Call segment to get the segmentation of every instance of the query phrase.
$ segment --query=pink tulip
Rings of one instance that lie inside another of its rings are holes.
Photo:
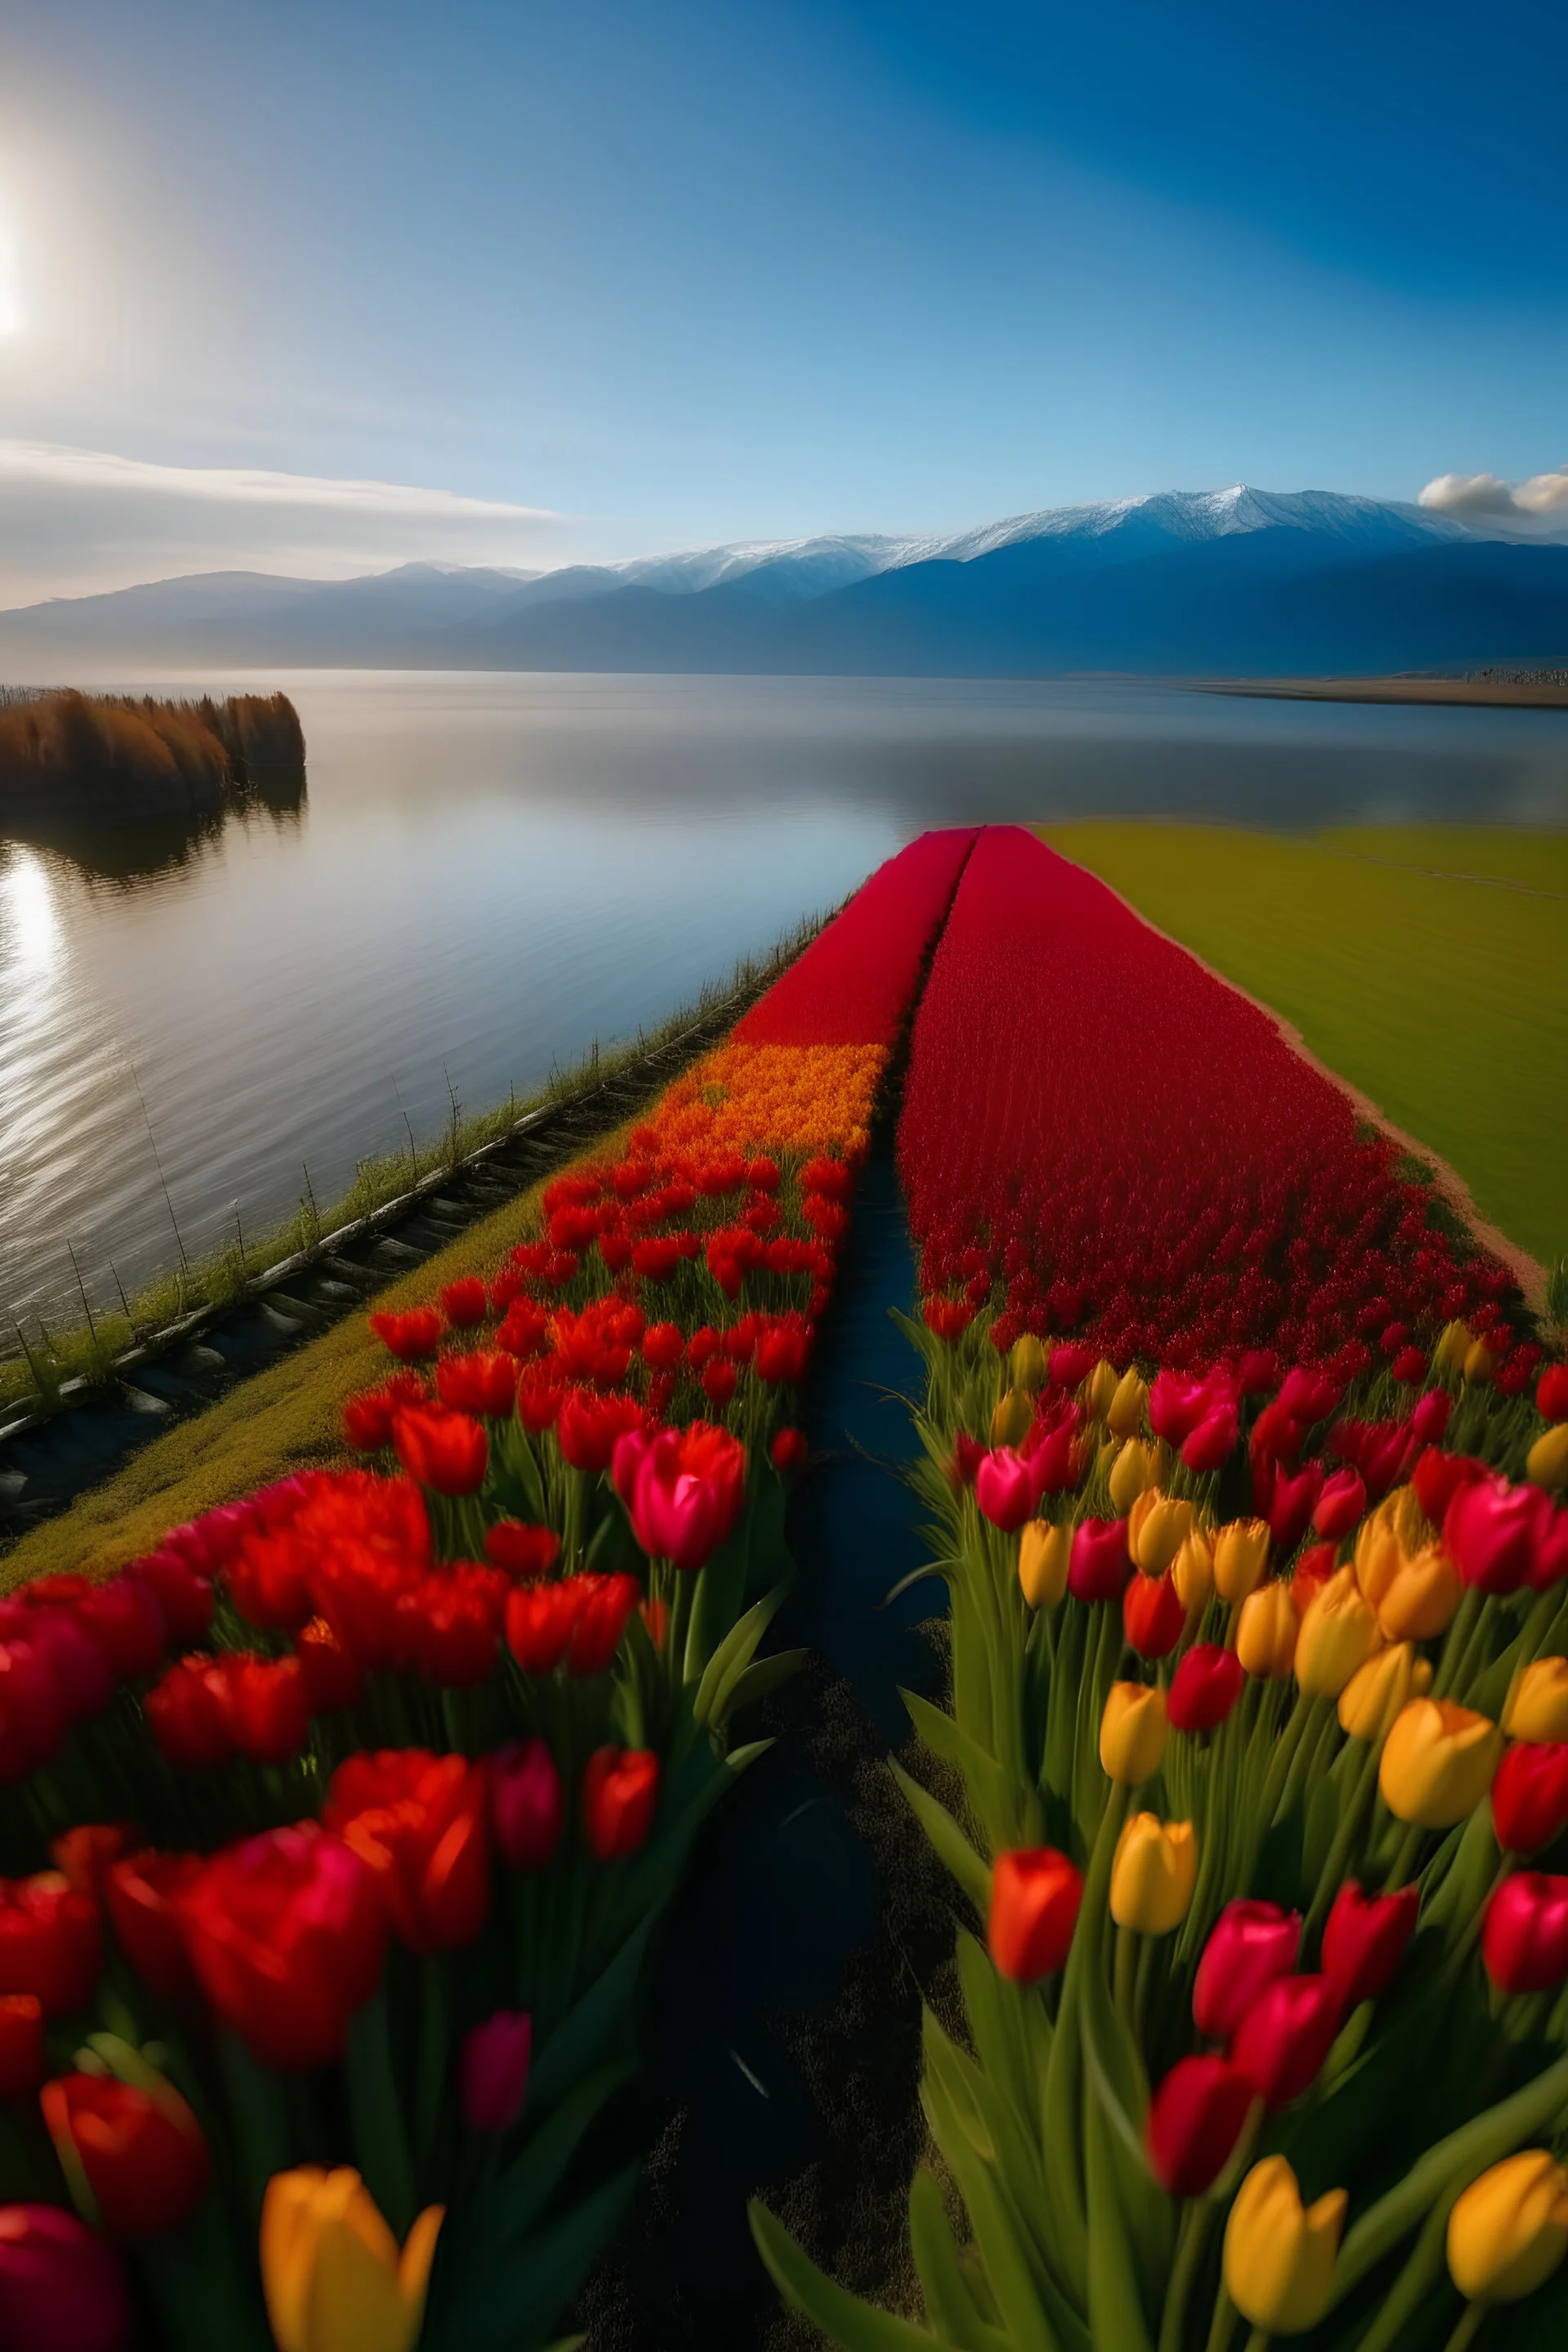
[[[1217,1400],[1211,1378],[1196,1378],[1165,1368],[1157,1374],[1150,1389],[1149,1404],[1150,1422],[1155,1435],[1173,1446],[1181,1446],[1203,1421]]]
[[[1550,1533],[1553,1509],[1544,1491],[1532,1486],[1511,1486],[1505,1479],[1488,1475],[1460,1488],[1451,1498],[1443,1523],[1444,1542],[1464,1583],[1495,1595],[1516,1591],[1530,1580],[1539,1545]]]
[[[1206,1473],[1221,1468],[1233,1451],[1238,1437],[1238,1420],[1236,1407],[1226,1401],[1212,1408],[1184,1442],[1180,1450],[1183,1463],[1196,1473]]]
[[[1080,1414],[1075,1405],[1066,1420],[1042,1438],[1027,1457],[1037,1496],[1063,1493],[1077,1484],[1081,1472],[1080,1441],[1078,1435]]]
[[[507,1864],[517,1871],[543,1869],[555,1853],[563,1828],[563,1802],[560,1775],[549,1748],[542,1737],[510,1741],[490,1759],[490,1813],[497,1845]]]
[[[1004,1447],[989,1451],[978,1466],[975,1477],[975,1497],[982,1514],[1003,1532],[1016,1532],[1034,1513],[1037,1494],[1031,1468],[1012,1447]]]
[[[72,2214],[52,2204],[0,2204],[0,2340],[10,2352],[121,2352],[131,2340],[131,2311],[118,2257],[107,2242]]]
[[[501,2135],[510,2129],[521,2115],[526,2092],[531,2049],[531,2020],[528,2013],[501,2010],[466,2033],[459,2052],[459,2100],[465,2124],[472,2132]]]
[[[1294,1971],[1300,1945],[1301,1916],[1268,1901],[1240,1898],[1226,1906],[1211,1931],[1198,1966],[1193,1993],[1193,2016],[1200,2033],[1211,2040],[1226,2042],[1269,1983]]]
[[[686,1571],[699,1570],[731,1531],[744,1496],[745,1455],[743,1446],[726,1431],[698,1423],[683,1431],[662,1430],[637,1453],[622,1435],[612,1458],[612,1475],[618,1483],[624,1475],[630,1487],[626,1505],[638,1542],[650,1558],[664,1558]]]
[[[1074,1530],[1068,1572],[1068,1586],[1075,1598],[1085,1602],[1120,1600],[1131,1569],[1125,1520],[1085,1519]]]
[[[1279,1390],[1278,1402],[1284,1411],[1309,1426],[1327,1419],[1338,1409],[1342,1394],[1341,1387],[1326,1374],[1298,1365],[1288,1373]]]
[[[1321,1538],[1336,1544],[1354,1528],[1365,1512],[1367,1498],[1366,1485],[1355,1470],[1348,1467],[1332,1474],[1325,1483],[1312,1512],[1312,1525]]]
[[[1307,1528],[1323,1486],[1323,1473],[1317,1464],[1310,1463],[1293,1475],[1277,1470],[1266,1513],[1275,1544],[1282,1553],[1293,1550]]]
[[[1439,1443],[1447,1430],[1451,1406],[1450,1399],[1446,1390],[1435,1389],[1423,1395],[1413,1409],[1410,1418],[1411,1433],[1419,1446]]]

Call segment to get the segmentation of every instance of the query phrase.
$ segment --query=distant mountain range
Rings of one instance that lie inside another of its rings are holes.
[[[1324,492],[1266,493],[1240,485],[1218,491],[1166,494],[1027,514],[947,538],[846,537],[738,545],[538,574],[415,563],[384,573],[331,583],[235,572],[203,574],[0,613],[0,676],[31,683],[150,664],[754,673],[1040,676],[1087,671],[1166,676],[1350,675],[1568,657],[1568,546],[1485,537],[1419,508]]]

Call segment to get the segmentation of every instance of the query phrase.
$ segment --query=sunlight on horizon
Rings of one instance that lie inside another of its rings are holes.
[[[0,338],[18,338],[25,332],[26,322],[22,297],[16,238],[9,225],[0,220]]]

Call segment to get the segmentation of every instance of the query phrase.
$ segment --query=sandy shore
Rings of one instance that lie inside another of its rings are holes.
[[[1258,698],[1349,702],[1485,706],[1568,709],[1568,686],[1395,676],[1382,677],[1223,679],[1183,681],[1192,691]]]

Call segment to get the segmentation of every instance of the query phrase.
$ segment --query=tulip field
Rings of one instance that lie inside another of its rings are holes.
[[[809,1465],[799,1414],[847,1248],[874,1121],[891,1119],[921,1286],[906,1322],[931,1592],[950,1621],[949,1703],[908,1700],[922,1756],[889,1765],[950,1879],[963,2021],[927,2009],[921,2092],[930,2150],[909,2191],[911,2293],[883,2307],[827,2277],[759,2200],[755,2242],[784,2299],[847,2352],[1259,2352],[1276,2337],[1363,2352],[1568,2341],[1568,1378],[1515,1285],[1267,1017],[1022,828],[928,833],[887,864],[728,1036],[678,1077],[615,1156],[589,1154],[545,1188],[531,1238],[418,1305],[373,1315],[385,1374],[343,1402],[343,1455],[214,1508],[100,1580],[45,1575],[0,1600],[0,2337],[3,2352],[537,2352],[568,2342],[574,2297],[629,2205],[639,2166],[603,2126],[637,2059],[651,1950],[713,1806],[766,1748],[746,1721],[799,1662],[769,1637],[792,1579],[785,1498]]]

